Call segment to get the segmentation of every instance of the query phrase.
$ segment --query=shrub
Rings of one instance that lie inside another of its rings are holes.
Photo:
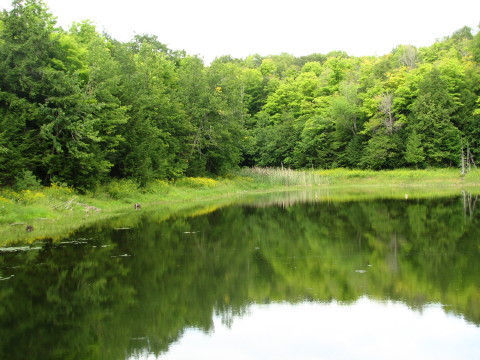
[[[188,177],[180,179],[176,181],[176,186],[181,186],[193,188],[212,188],[218,186],[219,182],[215,180],[210,178],[196,177],[197,178],[189,177]]]
[[[46,197],[44,193],[40,192],[36,192],[31,190],[22,190],[20,194],[20,198],[19,200],[24,202],[27,203],[33,203],[41,199],[43,199]]]
[[[161,194],[165,194],[169,193],[171,189],[170,185],[167,181],[161,180],[156,180],[148,184],[144,191],[148,193]]]
[[[14,202],[10,199],[6,198],[2,196],[0,196],[0,205],[5,204],[11,204]]]
[[[133,196],[139,192],[139,188],[137,184],[132,180],[116,180],[118,181],[113,181],[107,185],[106,190],[107,194],[112,198],[118,200],[129,200]]]
[[[20,191],[30,189],[39,189],[41,186],[40,182],[34,174],[29,170],[24,170],[24,171],[15,177],[15,181],[14,188],[15,190]]]
[[[44,193],[48,196],[55,199],[62,199],[64,200],[70,198],[75,192],[72,188],[63,183],[54,182],[48,187],[44,189]]]

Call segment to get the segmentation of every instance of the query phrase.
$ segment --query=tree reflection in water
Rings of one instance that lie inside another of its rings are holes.
[[[475,212],[476,196],[468,194],[456,197],[415,200],[315,201],[315,197],[293,200],[291,193],[287,199],[270,199],[267,206],[258,203],[227,207],[199,216],[175,216],[165,219],[155,212],[143,212],[134,217],[99,223],[55,244],[47,241],[32,246],[31,250],[3,251],[0,256],[0,287],[1,311],[0,359],[123,359],[147,353],[161,355],[190,328],[213,334],[215,321],[220,321],[228,328],[259,304],[303,304],[307,301],[317,303],[354,304],[365,297],[377,301],[399,301],[412,309],[421,311],[433,303],[441,305],[445,311],[478,326],[480,321],[479,215]]]

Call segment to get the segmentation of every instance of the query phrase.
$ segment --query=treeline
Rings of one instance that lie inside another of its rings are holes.
[[[22,176],[34,175],[44,183],[64,182],[79,188],[88,188],[112,178],[131,178],[143,185],[156,178],[170,179],[183,176],[224,175],[241,166],[284,166],[294,168],[323,168],[344,167],[377,169],[458,166],[461,160],[471,165],[480,153],[480,34],[466,27],[428,47],[398,46],[389,54],[379,57],[350,57],[344,51],[298,57],[287,54],[264,57],[257,55],[238,60],[227,56],[218,58],[207,67],[199,57],[169,49],[154,36],[137,34],[131,42],[123,43],[97,31],[91,22],[74,23],[68,31],[58,27],[44,2],[37,0],[14,0],[12,10],[0,14],[0,185],[11,185]]]

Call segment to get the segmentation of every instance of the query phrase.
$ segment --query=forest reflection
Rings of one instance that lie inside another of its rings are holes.
[[[57,243],[46,240],[29,248],[3,250],[0,254],[0,359],[124,359],[147,350],[154,355],[161,355],[190,328],[210,333],[217,317],[228,327],[247,313],[253,304],[297,303],[312,302],[352,304],[365,297],[375,300],[400,302],[419,312],[431,303],[440,304],[447,313],[465,319],[476,326],[480,325],[480,307],[479,220],[476,195],[465,193],[454,197],[404,200],[378,199],[359,201],[319,201],[320,196],[290,193],[271,196],[265,200],[217,209],[200,216],[172,216],[166,219],[155,212],[144,212],[133,217],[99,223]]]

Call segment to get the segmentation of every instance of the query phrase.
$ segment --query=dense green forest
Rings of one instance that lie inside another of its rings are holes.
[[[243,59],[220,57],[207,66],[201,58],[170,49],[152,35],[136,35],[131,42],[122,43],[105,34],[99,33],[90,21],[75,23],[67,30],[60,28],[44,2],[37,0],[14,0],[12,10],[0,13],[0,185],[12,185],[19,177],[35,175],[42,183],[63,182],[81,189],[89,188],[113,178],[130,178],[143,185],[153,179],[171,179],[183,176],[226,175],[240,166],[283,166],[293,168],[330,168],[339,167],[378,169],[458,166],[462,158],[467,163],[473,163],[480,153],[480,33],[465,27],[425,48],[401,44],[385,56],[351,57],[342,51],[298,57],[287,54],[268,56],[253,55]]]

